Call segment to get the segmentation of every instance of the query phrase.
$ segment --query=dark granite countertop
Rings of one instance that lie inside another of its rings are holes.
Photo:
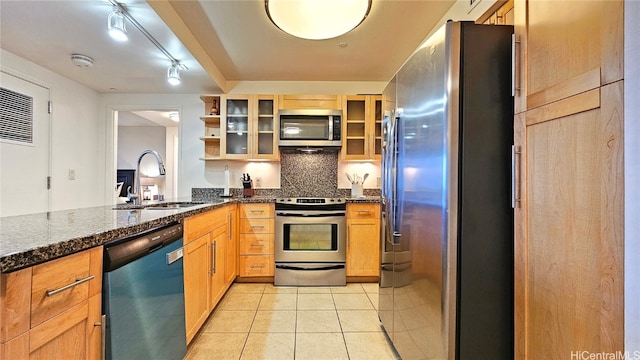
[[[119,210],[114,210],[114,206],[106,206],[66,210],[7,217],[0,217],[0,273],[10,272],[68,255],[106,243],[112,240],[132,235],[150,229],[180,221],[187,217],[208,211],[230,203],[270,203],[276,199],[272,196],[257,196],[250,198],[237,197],[224,199],[213,199],[189,207],[163,210],[147,210],[135,209],[126,204],[117,206]],[[379,202],[381,198],[373,195],[362,198],[347,198],[347,203],[370,202]],[[175,201],[187,202],[192,201],[179,199]]]

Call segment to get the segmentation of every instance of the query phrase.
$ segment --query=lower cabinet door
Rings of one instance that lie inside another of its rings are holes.
[[[184,273],[185,307],[185,317],[187,340],[187,344],[191,341],[207,318],[209,314],[209,273],[211,260],[210,239],[210,233],[206,234],[184,246],[184,261],[183,259]]]
[[[348,220],[347,245],[346,276],[379,276],[379,261],[380,255],[379,250],[379,246],[380,219],[354,219]]]
[[[100,348],[100,343],[94,344],[91,340],[97,338],[90,335],[96,325],[91,320],[100,317],[100,307],[89,306],[89,301],[84,301],[79,304],[48,320],[26,333],[3,344],[0,353],[4,358],[13,360],[28,359],[99,359],[100,351],[95,351],[96,347]],[[97,314],[91,314],[91,310],[95,313],[97,309]]]

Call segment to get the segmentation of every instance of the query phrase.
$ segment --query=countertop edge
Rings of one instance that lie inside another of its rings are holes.
[[[275,201],[275,197],[263,197],[241,198],[223,198],[220,203],[204,203],[196,208],[186,208],[178,212],[130,226],[119,227],[99,233],[74,238],[19,252],[7,254],[0,257],[0,273],[8,273],[16,271],[102,245],[113,240],[129,236],[151,229],[183,221],[185,218],[216,209],[230,204],[255,203],[271,203]],[[362,198],[346,198],[346,203],[380,203],[380,197],[374,196],[370,196]]]

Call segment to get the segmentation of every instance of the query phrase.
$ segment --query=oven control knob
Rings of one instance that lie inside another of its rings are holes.
[[[286,200],[289,202],[290,202],[293,200],[290,198]]]

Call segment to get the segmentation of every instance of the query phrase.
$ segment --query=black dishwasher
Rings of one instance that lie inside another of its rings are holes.
[[[183,228],[181,224],[173,224],[107,243],[104,248],[103,312],[106,316],[106,332],[105,345],[106,359],[139,359],[174,360],[183,359],[186,353],[186,340],[183,273]]]

